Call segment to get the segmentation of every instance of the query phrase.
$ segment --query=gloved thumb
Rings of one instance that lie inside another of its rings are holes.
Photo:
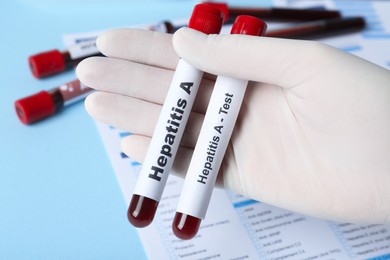
[[[189,28],[182,28],[173,35],[173,45],[175,50],[179,56],[199,69],[206,72],[217,75],[221,75],[244,79],[277,85],[288,88],[300,83],[315,73],[329,65],[327,61],[318,59],[318,54],[323,54],[324,48],[331,53],[334,52],[339,53],[340,51],[336,49],[314,41],[293,40],[243,35],[206,35]]]

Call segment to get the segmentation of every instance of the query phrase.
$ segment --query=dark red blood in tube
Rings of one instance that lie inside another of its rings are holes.
[[[138,227],[146,227],[152,222],[156,212],[158,204],[158,202],[156,201],[143,196],[137,195],[133,195],[127,215],[129,221],[133,226]]]
[[[179,238],[184,240],[188,240],[194,238],[196,235],[200,226],[202,220],[198,218],[185,214],[178,212],[177,212],[174,219],[172,228],[175,235]]]

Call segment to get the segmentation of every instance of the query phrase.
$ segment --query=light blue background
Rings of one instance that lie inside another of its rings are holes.
[[[29,70],[27,59],[30,55],[55,48],[63,50],[62,35],[66,33],[86,32],[143,23],[148,23],[166,19],[179,19],[189,17],[196,1],[152,1],[56,0],[20,0],[18,1],[3,1],[0,5],[0,115],[1,119],[0,132],[0,259],[147,259],[135,229],[127,221],[126,214],[127,208],[108,158],[92,118],[88,116],[81,102],[66,108],[60,114],[30,126],[23,125],[17,117],[14,108],[14,101],[44,89],[49,89],[76,78],[74,71],[41,80],[35,79]]]

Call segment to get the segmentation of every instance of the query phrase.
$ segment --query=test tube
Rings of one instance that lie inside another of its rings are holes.
[[[183,134],[196,95],[203,75],[203,73],[180,58],[165,100],[144,161],[137,181],[127,214],[130,223],[136,227],[144,227],[148,225],[152,222],[160,200]],[[216,34],[220,32],[222,26],[223,20],[222,14],[219,10],[212,6],[204,4],[199,4],[195,6],[189,22],[189,27],[207,34]]]
[[[323,37],[336,36],[336,35],[350,33],[359,31],[365,28],[366,24],[364,17],[346,17],[344,18],[336,18],[313,21],[297,24],[289,27],[278,29],[271,31],[269,31],[264,35],[268,37],[273,37],[295,39],[314,39]]]
[[[225,13],[226,17],[225,23],[231,24],[235,20],[237,16],[242,15],[250,15],[259,18],[267,20],[297,21],[310,21],[322,19],[338,18],[341,17],[341,13],[336,10],[326,10],[315,8],[300,9],[298,8],[271,7],[270,8],[252,7],[239,7],[231,6],[226,3],[222,2],[206,2],[205,3],[212,5],[218,8]]]
[[[75,66],[83,59],[92,56],[101,55],[97,48],[94,40],[89,41],[78,44],[75,44],[69,47],[68,50],[62,51],[55,49],[43,52],[30,56],[28,60],[32,74],[37,78],[42,78],[46,77],[62,72]]]
[[[246,89],[248,81],[241,79],[237,79],[225,76],[218,76],[212,93],[202,126],[186,176],[173,222],[172,226],[174,234],[181,239],[192,239],[197,233],[201,222],[205,217],[215,183],[217,175],[232,133],[234,128],[235,124]],[[231,34],[243,34],[255,36],[264,35],[266,28],[266,24],[261,20],[252,16],[238,16],[231,30]]]
[[[31,124],[35,122],[43,119],[55,114],[61,111],[65,107],[86,97],[93,89],[85,86],[78,80],[74,80],[57,87],[47,91],[44,90],[30,96],[25,97],[16,101],[15,102],[15,106],[16,112],[20,120],[25,124]]]

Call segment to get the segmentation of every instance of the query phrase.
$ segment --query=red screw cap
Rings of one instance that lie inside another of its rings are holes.
[[[218,9],[223,13],[224,21],[228,21],[229,17],[230,14],[228,5],[226,3],[220,2],[207,2],[206,0],[205,4],[211,5]]]
[[[218,10],[222,12],[223,16],[223,20],[225,21],[229,20],[229,14],[230,16],[229,7],[226,3],[218,2],[206,2],[208,1],[202,3],[207,4],[213,6],[218,9]]]
[[[50,51],[49,51],[30,56],[29,61],[30,67],[34,76],[38,78],[49,76],[49,75],[64,71],[66,67],[65,61],[63,56],[60,51],[56,50],[52,50]]]
[[[259,19],[255,17],[246,15],[241,15],[236,18],[236,19],[231,30],[231,34],[242,34],[255,36],[259,36],[264,34],[266,30],[267,26],[266,23]]]
[[[216,8],[211,5],[205,4],[197,4],[194,8],[192,15],[189,22],[189,28],[191,28],[202,32],[206,34],[218,34],[222,28],[223,20],[223,14]]]
[[[51,96],[48,92],[42,91],[38,93],[21,99],[15,102],[15,108],[18,116],[21,121],[25,124],[29,124],[49,116],[55,113],[56,108]]]

